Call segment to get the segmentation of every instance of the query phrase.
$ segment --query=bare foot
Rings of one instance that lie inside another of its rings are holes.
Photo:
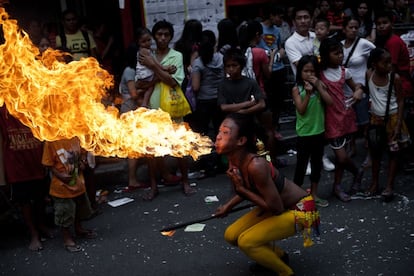
[[[146,194],[142,196],[143,200],[148,201],[152,201],[157,195],[158,197],[159,192],[158,189],[152,189]]]
[[[187,184],[183,184],[183,191],[186,196],[190,196],[196,193],[196,189],[192,188],[187,182]]]
[[[32,239],[29,245],[29,249],[32,251],[39,251],[43,249],[42,244],[38,238],[32,238]]]

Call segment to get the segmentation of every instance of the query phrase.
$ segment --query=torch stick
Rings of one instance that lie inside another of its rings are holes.
[[[206,221],[216,218],[217,217],[213,214],[207,217],[196,219],[195,220],[182,223],[167,227],[160,230],[161,233],[166,232],[174,231],[174,230],[185,227],[189,225]],[[232,213],[249,208],[255,206],[254,204],[248,204],[246,205],[231,209],[228,213]]]

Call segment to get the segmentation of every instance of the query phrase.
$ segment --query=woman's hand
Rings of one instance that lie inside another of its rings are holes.
[[[227,216],[229,211],[229,206],[227,205],[223,205],[219,206],[216,210],[214,214],[215,217],[222,218]]]
[[[233,184],[234,187],[237,193],[238,191],[239,193],[243,191],[245,187],[244,186],[244,182],[241,174],[238,168],[234,167],[230,167],[227,171],[227,175],[230,179]]]

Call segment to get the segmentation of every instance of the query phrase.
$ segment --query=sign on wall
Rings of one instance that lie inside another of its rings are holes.
[[[145,26],[151,30],[152,26],[158,21],[164,19],[170,22],[174,25],[174,30],[175,34],[173,40],[176,41],[180,37],[186,20],[193,19],[197,19],[202,22],[204,31],[208,29],[213,31],[217,34],[217,23],[226,16],[225,7],[226,5],[225,0],[142,0],[143,11],[145,19]]]

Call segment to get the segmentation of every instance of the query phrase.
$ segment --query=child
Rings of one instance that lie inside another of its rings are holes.
[[[316,36],[313,41],[313,52],[315,56],[317,56],[319,61],[320,61],[320,57],[319,50],[321,41],[322,41],[329,36],[329,34],[330,22],[325,18],[319,18],[317,19],[316,19],[314,28],[315,36]]]
[[[371,113],[370,126],[379,126],[384,125],[385,132],[381,136],[371,134],[376,130],[372,128],[368,136],[369,140],[369,145],[372,161],[372,182],[370,187],[365,193],[366,196],[372,196],[377,192],[379,180],[379,172],[382,154],[385,147],[387,147],[389,155],[388,174],[387,182],[385,190],[381,194],[385,202],[391,201],[393,197],[393,187],[397,169],[398,153],[402,145],[407,145],[409,138],[408,132],[404,124],[403,115],[404,100],[402,93],[401,79],[399,75],[391,72],[392,68],[391,56],[389,52],[382,48],[376,48],[371,51],[368,63],[369,69],[366,74],[371,102],[370,111]],[[390,99],[388,103],[389,91],[391,91]],[[388,116],[385,112],[388,104]],[[386,119],[386,125],[383,124]],[[391,74],[394,74],[393,79]]]
[[[405,116],[404,121],[412,138],[414,135],[414,90],[412,84],[412,76],[410,76],[410,60],[408,48],[404,41],[397,35],[393,33],[393,20],[394,18],[392,13],[388,11],[380,11],[375,13],[376,37],[375,46],[387,49],[390,53],[393,70],[395,72],[400,76],[402,89],[402,95],[405,100]],[[404,171],[409,172],[414,171],[414,144],[412,144],[403,152],[404,166]]]
[[[256,115],[265,108],[264,96],[256,80],[243,76],[242,75],[242,70],[246,64],[246,58],[240,49],[236,48],[232,48],[227,50],[223,58],[225,72],[228,77],[220,84],[218,92],[218,104],[222,112],[226,114],[235,112],[240,113]]]
[[[328,140],[332,149],[334,150],[336,161],[334,185],[334,193],[341,201],[346,202],[351,200],[350,196],[344,192],[341,186],[342,177],[345,169],[351,172],[354,176],[354,180],[353,189],[357,189],[360,181],[361,175],[354,163],[346,151],[346,145],[349,141],[350,135],[357,130],[355,112],[351,107],[352,103],[362,98],[362,85],[354,82],[351,75],[347,69],[342,66],[343,58],[343,44],[334,38],[328,38],[323,40],[320,47],[321,65],[322,69],[321,78],[322,82],[327,86],[327,92],[332,96],[333,103],[326,107],[325,114],[325,136]],[[344,91],[345,82],[353,91],[353,96],[349,98],[345,98]]]
[[[69,227],[73,225],[77,237],[86,238],[96,238],[96,231],[84,229],[81,224],[81,220],[89,218],[92,214],[92,210],[86,192],[84,177],[82,171],[87,166],[86,151],[81,149],[79,139],[75,137],[71,139],[58,140],[53,142],[45,142],[42,160],[42,164],[50,169],[52,176],[50,187],[50,194],[53,198],[55,213],[55,224],[61,227],[65,249],[71,252],[78,252],[82,250],[80,246],[76,244],[70,231]]]
[[[150,100],[154,87],[154,83],[152,82],[154,78],[154,73],[151,69],[146,66],[142,65],[139,60],[140,55],[146,56],[150,55],[152,56],[153,54],[151,49],[152,37],[150,30],[146,28],[138,28],[137,33],[137,42],[138,46],[137,57],[137,61],[135,71],[135,82],[140,81],[139,86],[146,88],[143,101],[141,106],[147,107],[149,103],[149,98]],[[172,74],[176,71],[173,67],[163,67],[163,71],[164,70]],[[158,62],[157,63],[161,68],[162,66]]]
[[[317,188],[320,177],[320,173],[322,166],[322,158],[324,151],[324,137],[325,125],[324,102],[328,105],[332,104],[332,97],[327,93],[326,86],[318,79],[319,71],[319,66],[317,57],[309,55],[305,55],[299,61],[297,67],[296,84],[292,90],[292,95],[296,108],[296,131],[298,135],[297,146],[297,162],[294,179],[295,183],[302,187],[306,168],[309,158],[311,162],[311,173],[310,177],[311,183],[311,193],[317,205],[321,207],[326,207],[329,205],[328,201],[317,197]]]

